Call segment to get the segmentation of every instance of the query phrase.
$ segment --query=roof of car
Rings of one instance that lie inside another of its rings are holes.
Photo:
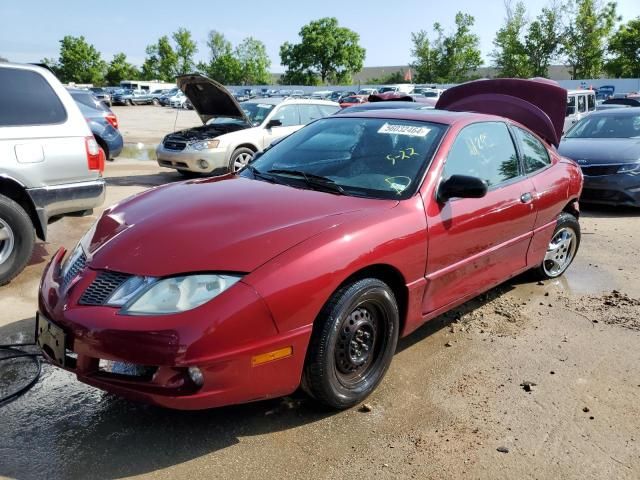
[[[597,110],[589,114],[588,117],[595,116],[635,116],[640,114],[640,106],[633,107],[629,106],[628,108],[611,108],[609,109]]]
[[[400,108],[398,109],[391,109],[360,111],[351,113],[346,112],[340,115],[341,118],[350,117],[398,119],[422,121],[452,125],[459,122],[470,123],[477,121],[506,120],[504,118],[492,115],[467,112],[459,112],[429,109],[418,109]]]

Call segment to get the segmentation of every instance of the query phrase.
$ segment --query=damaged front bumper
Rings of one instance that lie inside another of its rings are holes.
[[[51,363],[73,373],[82,382],[130,399],[177,409],[201,409],[248,402],[290,394],[298,388],[311,329],[307,327],[288,332],[278,332],[268,309],[253,288],[240,282],[210,302],[193,310],[174,315],[152,316],[129,316],[120,314],[119,308],[77,305],[80,295],[98,274],[88,267],[62,291],[60,285],[60,267],[66,251],[60,249],[45,269],[39,294],[38,339],[45,357]],[[202,376],[201,382],[195,380],[188,367],[196,367]],[[270,352],[289,352],[273,360]],[[62,344],[57,350],[51,346],[52,338]],[[257,357],[268,361],[256,362]]]

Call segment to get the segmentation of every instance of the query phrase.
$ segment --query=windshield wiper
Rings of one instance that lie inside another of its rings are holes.
[[[250,164],[246,165],[247,170],[251,171],[255,179],[256,178],[262,179],[272,183],[276,183],[276,178],[271,175],[266,174],[259,171],[257,168]]]
[[[304,179],[305,183],[312,188],[319,188],[332,193],[344,194],[344,189],[333,180],[327,177],[298,170],[288,169],[271,169],[266,173],[278,175],[285,175]]]

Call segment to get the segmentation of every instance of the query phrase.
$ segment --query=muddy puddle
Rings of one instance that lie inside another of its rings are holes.
[[[153,145],[141,143],[125,143],[122,151],[119,156],[119,158],[134,159],[134,160],[153,161],[157,160],[156,153],[156,145]]]

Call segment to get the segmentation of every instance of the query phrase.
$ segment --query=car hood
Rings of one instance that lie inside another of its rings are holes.
[[[239,104],[230,92],[222,85],[207,77],[200,74],[190,74],[177,77],[177,85],[180,89],[191,102],[194,108],[200,117],[203,123],[207,123],[211,119],[219,117],[237,118],[251,124],[250,120],[245,114]]]
[[[607,163],[623,163],[640,161],[640,139],[610,139],[588,138],[566,138],[561,141],[558,151],[561,155],[572,159],[582,165],[592,163],[604,164]]]
[[[84,241],[89,267],[139,275],[160,276],[201,271],[250,272],[281,253],[313,236],[373,209],[393,208],[398,202],[391,200],[378,200],[341,196],[227,175],[219,178],[175,183],[144,192],[106,210]]]

